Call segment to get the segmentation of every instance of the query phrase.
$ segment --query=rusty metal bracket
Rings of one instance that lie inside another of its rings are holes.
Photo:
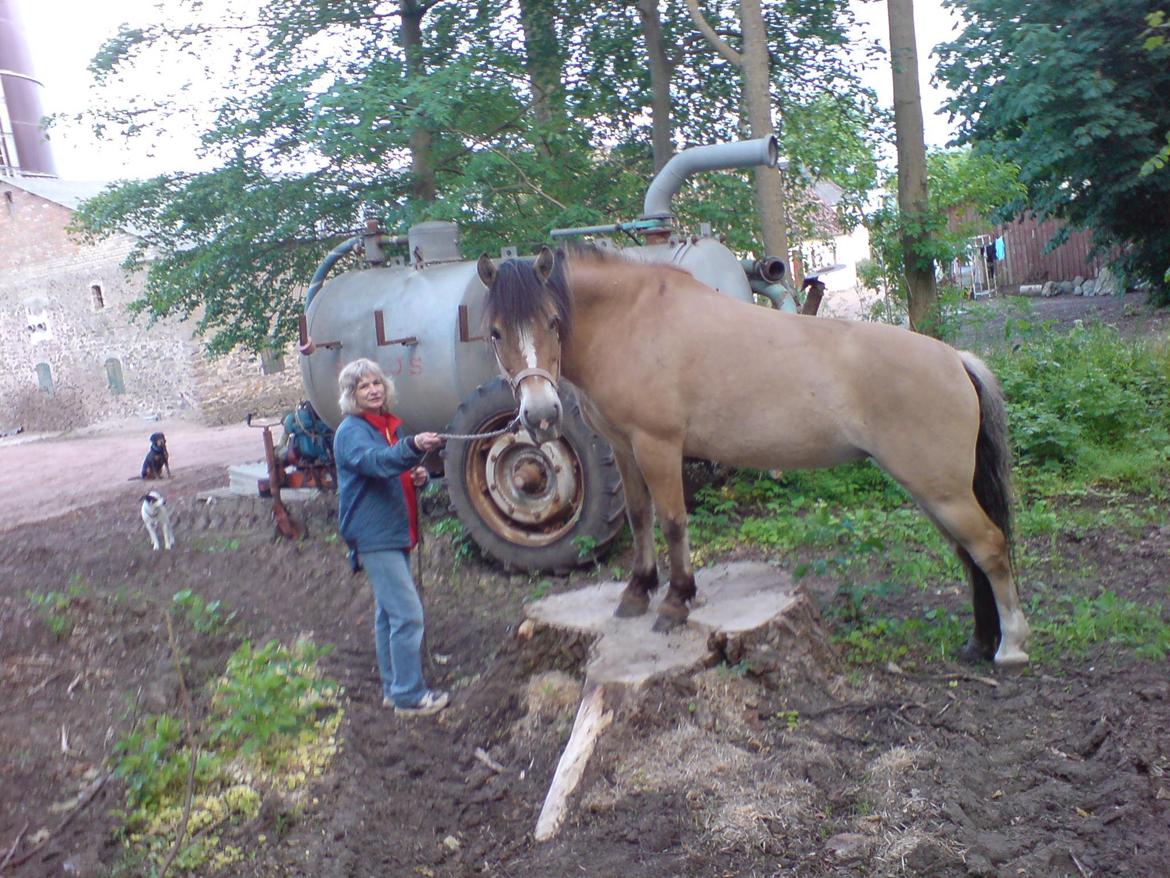
[[[374,311],[374,315],[377,346],[384,346],[398,344],[409,346],[418,345],[419,339],[415,336],[409,336],[393,339],[386,339],[385,335],[384,318],[383,310],[378,309]]]
[[[458,305],[458,319],[459,341],[464,343],[468,342],[485,340],[485,336],[473,336],[470,334],[469,321],[469,314],[467,306],[463,305]]]
[[[300,348],[305,349],[309,344],[310,339],[308,332],[306,315],[302,313],[298,316],[299,344]],[[340,341],[326,341],[324,342],[314,342],[314,348],[337,349],[341,349],[342,345]]]

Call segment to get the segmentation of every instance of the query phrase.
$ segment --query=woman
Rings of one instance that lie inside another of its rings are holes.
[[[449,701],[448,693],[428,689],[423,679],[420,649],[424,630],[422,606],[410,574],[409,553],[417,541],[417,507],[414,490],[427,482],[426,469],[418,465],[425,452],[439,447],[442,441],[436,433],[424,432],[400,440],[396,431],[402,422],[390,412],[394,400],[393,385],[374,361],[362,358],[349,363],[339,374],[340,410],[346,415],[335,433],[334,452],[338,476],[339,530],[350,548],[353,570],[364,569],[375,596],[375,644],[383,691],[383,705],[405,716],[431,715],[443,709]]]

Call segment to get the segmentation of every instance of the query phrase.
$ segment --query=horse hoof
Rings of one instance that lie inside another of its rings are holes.
[[[624,591],[613,615],[618,618],[634,618],[643,615],[649,609],[649,595],[630,594]]]
[[[958,657],[962,662],[970,664],[978,664],[992,660],[994,655],[994,648],[988,648],[972,638],[959,650]]]
[[[1012,651],[1001,651],[1001,653],[996,655],[994,661],[997,668],[1007,670],[1024,667],[1029,664],[1029,657],[1027,653],[1017,649]]]
[[[652,630],[657,633],[667,633],[684,625],[686,621],[685,615],[683,618],[676,618],[660,613],[653,624]]]

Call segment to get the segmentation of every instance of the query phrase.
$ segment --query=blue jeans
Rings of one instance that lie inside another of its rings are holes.
[[[375,596],[375,644],[384,698],[390,698],[396,706],[411,707],[418,703],[427,690],[422,674],[421,647],[424,632],[423,609],[411,577],[407,552],[400,550],[388,550],[361,554],[361,560]]]

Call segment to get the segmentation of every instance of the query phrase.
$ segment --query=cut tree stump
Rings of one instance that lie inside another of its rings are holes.
[[[786,572],[761,562],[733,562],[696,571],[697,598],[692,604],[687,625],[664,635],[651,630],[664,589],[659,589],[647,614],[630,620],[613,617],[624,583],[608,582],[545,598],[527,605],[517,635],[530,642],[535,662],[560,667],[585,664],[583,698],[568,742],[559,762],[536,825],[535,838],[540,841],[554,837],[564,820],[570,797],[579,783],[598,738],[612,722],[616,708],[651,679],[686,673],[725,660],[734,663],[744,661],[757,674],[780,669],[797,654],[822,662],[833,653],[821,635],[815,608]]]

